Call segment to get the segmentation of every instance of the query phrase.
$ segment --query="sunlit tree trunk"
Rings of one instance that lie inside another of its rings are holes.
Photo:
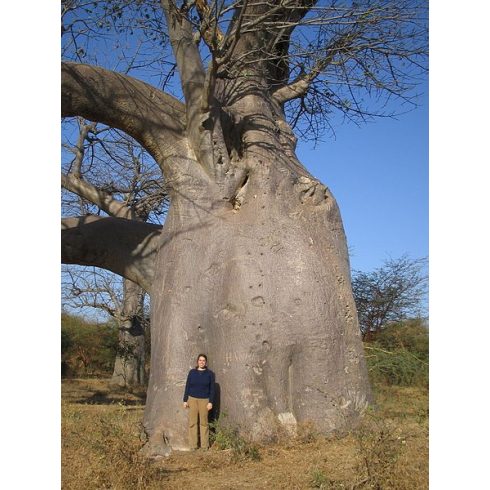
[[[144,425],[149,435],[148,453],[163,454],[167,444],[175,448],[187,449],[186,413],[182,406],[182,396],[187,372],[200,352],[207,353],[222,395],[219,402],[229,421],[257,440],[268,440],[281,424],[293,429],[299,423],[312,422],[320,431],[327,432],[350,426],[358,419],[369,398],[369,389],[354,301],[351,292],[349,263],[344,233],[337,204],[328,190],[305,171],[294,158],[257,144],[256,152],[241,165],[248,170],[235,194],[240,194],[241,205],[223,201],[219,185],[200,175],[188,176],[173,197],[156,263],[152,291],[152,358]]]

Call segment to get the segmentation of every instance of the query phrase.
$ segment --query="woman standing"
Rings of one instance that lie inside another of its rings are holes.
[[[198,449],[198,423],[200,431],[201,448],[207,450],[209,446],[208,412],[212,409],[215,391],[215,386],[214,373],[207,368],[207,356],[203,354],[198,355],[196,368],[189,371],[188,375],[183,400],[185,408],[190,408],[189,417],[189,439],[191,450]]]

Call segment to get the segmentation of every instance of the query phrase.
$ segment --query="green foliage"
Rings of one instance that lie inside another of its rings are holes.
[[[314,469],[312,472],[312,487],[315,488],[327,488],[328,483],[328,479],[327,478],[322,471],[318,469]]]
[[[392,324],[377,334],[374,341],[364,345],[369,372],[373,381],[391,385],[409,386],[414,385],[426,385],[428,381],[428,374],[429,344],[428,331],[422,324],[422,320],[412,320],[404,322]]]
[[[70,350],[70,349],[73,345],[73,341],[69,331],[66,330],[62,328],[61,333],[61,349],[62,355]]]
[[[258,448],[240,435],[238,428],[234,427],[231,427],[225,423],[226,414],[222,414],[218,419],[210,423],[211,434],[210,441],[212,445],[221,450],[231,449],[235,460],[247,458],[256,461],[261,459],[261,458]]]
[[[374,380],[391,385],[398,385],[402,386],[419,385],[423,384],[427,382],[427,371],[422,363],[416,359],[408,352],[402,349],[398,349],[390,352],[377,351],[374,355],[370,355],[368,359],[369,370]]]
[[[426,271],[427,259],[411,259],[405,255],[397,259],[386,260],[382,266],[370,272],[352,271],[352,287],[358,313],[360,328],[364,339],[368,339],[391,323],[402,321],[423,315],[425,311],[425,300],[427,296],[428,277]]]
[[[62,312],[61,321],[61,343],[62,365],[62,375],[71,377],[97,375],[107,375],[112,373],[118,345],[118,331],[116,326],[111,322],[100,324],[89,323],[81,317]]]
[[[387,350],[404,349],[416,356],[418,358],[427,362],[429,357],[429,337],[427,328],[423,324],[422,319],[412,319],[404,322],[396,323],[390,325],[381,331],[375,338],[376,343],[382,348]]]
[[[331,479],[326,476],[323,471],[318,469],[314,469],[311,473],[311,486],[314,488],[334,490],[347,488],[343,483]]]

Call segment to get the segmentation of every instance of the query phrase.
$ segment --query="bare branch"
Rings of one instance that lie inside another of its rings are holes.
[[[227,33],[225,38],[222,42],[222,45],[227,47],[225,54],[219,57],[216,61],[218,65],[224,65],[229,62],[234,52],[239,39],[241,34],[241,29],[244,18],[244,14],[247,8],[248,0],[243,0],[243,5],[237,6],[237,11],[235,15],[236,20],[231,23],[229,33]]]
[[[234,37],[238,30],[237,20],[233,20],[222,50],[226,66],[220,65],[219,75],[228,80],[248,76],[265,77],[267,87],[280,106],[286,103],[285,110],[289,121],[300,133],[315,138],[326,128],[332,128],[331,117],[336,113],[356,123],[369,120],[373,117],[389,117],[394,114],[384,111],[387,102],[396,98],[413,109],[416,105],[416,95],[413,90],[426,70],[427,48],[426,3],[422,1],[383,2],[378,4],[363,1],[346,4],[333,1],[316,4],[293,0],[277,2],[249,0],[249,7],[240,19],[239,40]],[[233,56],[230,56],[229,46],[233,46]]]
[[[95,124],[85,124],[82,119],[80,124],[80,128],[79,137],[76,145],[74,149],[75,153],[75,157],[72,166],[71,172],[75,177],[80,178],[81,176],[81,168],[84,156],[84,144],[87,137],[89,133],[94,131],[96,126]]]
[[[325,50],[327,54],[323,59],[317,60],[310,72],[301,74],[294,82],[277,90],[273,95],[278,103],[283,104],[287,101],[304,96],[307,92],[311,84],[322,72],[328,66],[332,63],[336,55],[344,49],[348,49],[352,40],[353,34],[348,32],[338,38]]]
[[[130,207],[116,199],[109,193],[97,188],[86,181],[80,178],[70,174],[66,175],[62,173],[61,176],[61,185],[68,190],[89,201],[111,216],[128,219],[135,219],[134,213]]]
[[[65,277],[63,291],[63,303],[77,309],[90,308],[102,309],[110,316],[118,320],[122,319],[123,297],[120,279],[111,272],[93,267],[77,267],[69,266],[63,268],[63,277]]]
[[[144,152],[126,135],[119,136],[119,132],[112,130],[96,130],[95,125],[86,124],[80,119],[79,124],[79,136],[73,149],[67,142],[66,148],[75,154],[75,159],[68,165],[62,165],[69,170],[61,173],[61,186],[82,198],[81,205],[85,199],[110,216],[128,219],[137,219],[146,221],[151,213],[158,213],[163,201],[167,198],[162,182],[163,178],[155,174],[154,166],[144,163]],[[103,139],[99,139],[99,135],[104,135]],[[89,158],[85,157],[89,149]],[[102,148],[102,156],[98,156]]]

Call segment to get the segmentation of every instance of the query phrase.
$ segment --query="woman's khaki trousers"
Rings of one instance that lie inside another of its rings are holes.
[[[208,415],[207,405],[210,401],[207,399],[194,398],[190,396],[188,397],[189,413],[189,441],[191,449],[198,449],[198,427],[199,425],[201,444],[201,448],[208,449],[209,445],[209,438]]]

